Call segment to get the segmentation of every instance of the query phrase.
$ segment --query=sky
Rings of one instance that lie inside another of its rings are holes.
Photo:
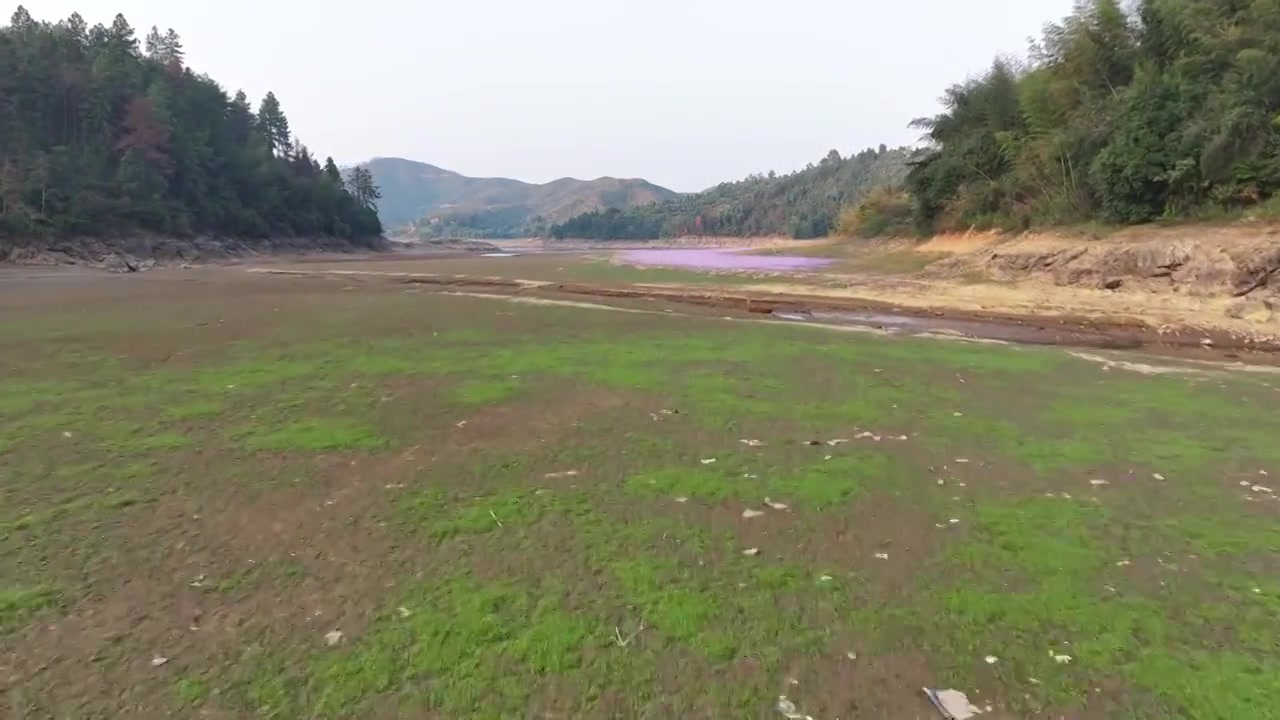
[[[23,0],[36,19],[57,20],[79,11],[91,25],[123,13],[142,38],[152,25],[175,29],[183,39],[189,66],[218,80],[230,92],[243,88],[255,104],[269,90],[277,94],[296,135],[319,156],[331,155],[344,166],[380,156],[406,157],[474,176],[503,176],[539,183],[562,177],[641,177],[679,191],[694,191],[756,172],[788,172],[817,161],[833,148],[846,155],[869,146],[913,144],[920,134],[906,126],[912,118],[935,113],[944,87],[983,71],[997,54],[1021,54],[1044,24],[1068,14],[1073,0],[651,0],[641,3],[614,0],[360,0]]]

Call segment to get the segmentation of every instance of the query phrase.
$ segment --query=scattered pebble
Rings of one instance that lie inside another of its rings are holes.
[[[343,633],[339,630],[334,629],[324,635],[327,646],[333,646],[339,643],[343,637]]]
[[[63,437],[68,439],[73,437],[73,433],[69,431],[64,431],[62,434]]]
[[[749,548],[742,551],[742,554],[748,556],[755,556],[759,554],[760,550],[757,548]]]
[[[953,416],[958,417],[962,417],[963,415],[963,413],[959,412],[953,412]]]
[[[765,443],[759,440],[753,439],[742,439],[738,442],[751,447],[760,447],[765,445]]]
[[[689,498],[681,496],[682,497],[678,497],[674,498],[675,502],[680,503],[684,503],[688,502]]]
[[[757,510],[748,508],[743,511],[742,516],[743,518],[748,519],[758,517],[764,514],[762,511]]]
[[[956,518],[951,518],[949,521],[950,524],[956,524],[960,523],[960,520]]]
[[[700,461],[703,465],[713,464],[713,463],[717,462],[717,458],[707,458]]]
[[[876,553],[875,557],[878,559],[884,560],[888,560],[889,557],[887,553]]]
[[[954,689],[938,690],[923,688],[929,699],[946,720],[968,720],[984,711],[976,706],[972,705],[965,694]]]
[[[998,661],[998,657],[989,655],[985,657],[985,662],[990,665],[995,665]]]
[[[838,438],[836,439],[832,439],[827,441],[827,445],[832,446],[848,443],[850,440],[842,438]]]
[[[856,660],[857,656],[856,652],[851,651],[847,651],[849,652],[846,652],[846,657],[851,660]]]
[[[788,505],[772,501],[770,498],[766,497],[764,501],[766,505],[775,510],[784,510],[788,509]]]
[[[1248,481],[1242,481],[1238,484],[1243,487],[1250,487],[1254,484]]]
[[[461,428],[466,426],[467,422],[467,421],[463,420],[456,423],[455,422],[456,427]]]
[[[1269,487],[1258,485],[1253,485],[1250,489],[1254,492],[1261,493],[1270,494],[1274,491]]]
[[[954,461],[961,464],[968,463],[971,461],[969,459],[965,458],[958,458]]]
[[[1126,560],[1117,561],[1115,564],[1118,567],[1122,567],[1131,565],[1131,561],[1126,559]]]
[[[411,613],[405,606],[401,606],[396,609],[398,613],[401,618],[405,618],[409,617]]]
[[[1096,486],[1105,486],[1110,484],[1109,481],[1102,479],[1091,479],[1089,484]]]
[[[159,667],[166,664],[169,658],[157,655],[152,658],[151,663],[152,667]]]
[[[1054,660],[1057,664],[1068,664],[1073,660],[1072,656],[1063,654],[1056,654],[1052,650],[1048,653]]]
[[[1161,481],[1165,480],[1165,478],[1162,474],[1158,473],[1153,473],[1152,477],[1156,480]]]
[[[833,580],[832,576],[825,574],[819,577],[819,582],[829,582]]]
[[[798,712],[796,705],[785,696],[780,696],[776,706],[778,711],[789,720],[812,720],[811,716],[804,715]]]

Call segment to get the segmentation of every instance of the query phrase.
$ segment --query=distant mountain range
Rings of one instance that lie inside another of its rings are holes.
[[[506,237],[543,232],[546,227],[584,213],[613,208],[622,209],[661,202],[679,197],[678,193],[640,179],[601,178],[588,181],[564,178],[543,184],[533,184],[506,178],[480,178],[470,177],[425,163],[399,158],[377,158],[362,165],[371,171],[382,195],[378,204],[380,220],[390,233],[405,232],[427,237]]]

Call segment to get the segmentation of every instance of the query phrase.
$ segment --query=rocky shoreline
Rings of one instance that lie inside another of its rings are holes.
[[[116,238],[80,238],[26,241],[20,244],[0,243],[0,264],[31,266],[61,266],[72,265],[98,268],[120,273],[144,271],[157,266],[175,266],[227,262],[245,258],[279,255],[300,255],[320,253],[346,254],[385,251],[391,247],[385,239],[379,238],[369,241],[356,241],[340,238],[290,238],[250,239],[210,237],[175,238],[171,237],[132,236]]]

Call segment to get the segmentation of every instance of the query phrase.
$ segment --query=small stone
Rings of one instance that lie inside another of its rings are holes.
[[[758,517],[764,514],[762,511],[757,510],[748,508],[743,511],[742,516],[745,519],[750,519]]]
[[[1115,564],[1118,567],[1122,567],[1131,565],[1131,561],[1126,559],[1126,560],[1117,561]]]
[[[717,458],[707,458],[700,461],[702,465],[708,465],[717,462]]]
[[[1102,479],[1090,479],[1090,484],[1094,486],[1105,486],[1110,484],[1109,481]]]
[[[997,663],[999,659],[995,656],[988,655],[984,658],[986,663],[990,665],[993,665]]]
[[[157,655],[152,658],[151,663],[152,667],[159,667],[164,665],[168,662],[168,658],[158,655]]]
[[[397,612],[401,618],[406,618],[410,616],[411,612],[404,606],[397,607]]]
[[[1261,493],[1270,494],[1274,491],[1269,487],[1258,485],[1253,485],[1251,488],[1254,493]]]
[[[950,525],[951,524],[959,524],[960,520],[956,518],[953,518],[949,520]]]
[[[832,576],[825,574],[819,577],[819,582],[829,582],[833,580]]]
[[[760,447],[765,445],[765,443],[759,440],[753,439],[741,439],[739,442],[750,447]]]
[[[343,639],[343,633],[339,630],[334,629],[324,635],[327,646],[333,646],[338,644]]]
[[[846,652],[846,657],[851,660],[856,660],[857,656],[856,652],[851,651],[847,651],[849,652]]]
[[[957,463],[962,463],[960,464],[968,463],[971,461],[970,460],[966,458],[959,458],[955,459],[956,464]]]
[[[788,505],[781,503],[772,501],[770,498],[766,497],[764,501],[766,505],[775,510],[784,510],[788,509]]]
[[[1061,664],[1068,664],[1072,661],[1072,657],[1070,655],[1060,654],[1056,654],[1050,651],[1050,655],[1056,663]]]
[[[62,434],[63,437],[68,439],[73,437],[73,433],[69,431],[64,431]]]
[[[685,497],[681,496],[683,497],[678,497],[674,498],[675,502],[680,503],[684,503],[688,502],[689,498]]]
[[[760,550],[757,548],[749,548],[742,551],[742,554],[746,556],[755,556],[759,554]]]
[[[1161,481],[1165,480],[1165,478],[1162,474],[1158,473],[1153,473],[1152,477],[1156,480]]]
[[[875,557],[878,559],[884,560],[888,560],[889,557],[887,553],[876,553]]]

